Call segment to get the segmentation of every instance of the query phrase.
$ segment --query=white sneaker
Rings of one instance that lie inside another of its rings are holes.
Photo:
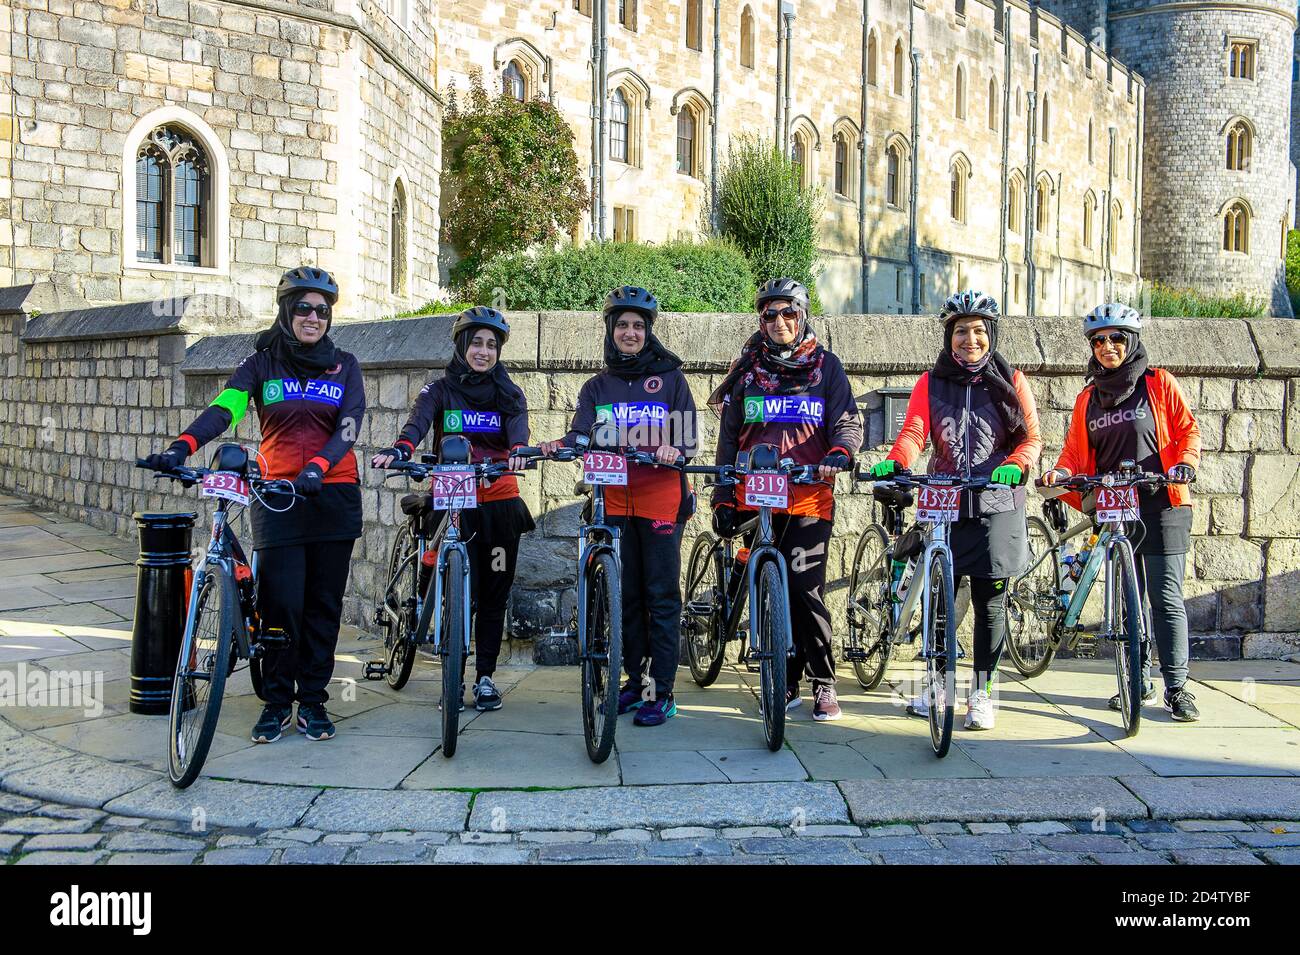
[[[911,699],[907,705],[906,710],[908,714],[924,718],[928,718],[930,711],[930,692],[923,691],[920,695]],[[945,706],[945,687],[941,684],[935,688],[934,699],[935,704],[941,711]]]
[[[964,727],[969,730],[990,730],[994,728],[995,722],[995,714],[992,696],[985,690],[981,689],[973,692],[968,698]]]

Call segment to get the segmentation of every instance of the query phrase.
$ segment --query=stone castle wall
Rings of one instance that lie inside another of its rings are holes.
[[[251,347],[247,332],[266,321],[231,316],[196,298],[156,315],[151,303],[87,312],[49,313],[29,321],[0,295],[0,365],[6,372],[0,392],[0,487],[35,499],[71,516],[129,538],[134,510],[194,510],[207,515],[196,493],[171,488],[132,466],[136,458],[166,445],[219,390],[226,376]],[[1193,550],[1186,587],[1198,653],[1271,657],[1300,648],[1300,363],[1300,325],[1275,321],[1154,320],[1147,338],[1154,361],[1174,372],[1197,413],[1206,450],[1196,489]],[[362,457],[392,442],[419,388],[449,357],[449,316],[339,326],[335,338],[363,364],[369,408],[357,445]],[[514,634],[532,637],[569,618],[578,510],[574,466],[548,463],[520,483],[540,529],[525,539],[511,608]],[[844,360],[867,421],[867,463],[886,453],[881,387],[910,387],[934,359],[936,327],[930,318],[874,315],[823,318],[818,333]],[[514,313],[506,358],[529,400],[533,441],[559,436],[566,428],[582,381],[596,370],[592,315]],[[1005,354],[1029,375],[1039,404],[1048,464],[1055,460],[1081,379],[1084,350],[1073,318],[1004,321]],[[658,330],[666,345],[685,356],[700,415],[703,449],[712,448],[717,424],[703,402],[752,324],[751,316],[664,316]],[[365,532],[356,547],[346,606],[347,620],[365,625],[392,539],[397,501],[407,488],[364,469]],[[856,535],[874,517],[871,496],[841,478],[828,578],[830,604],[842,632],[844,593]],[[686,548],[708,522],[704,512],[688,524]],[[237,430],[240,440],[257,441],[254,415]]]

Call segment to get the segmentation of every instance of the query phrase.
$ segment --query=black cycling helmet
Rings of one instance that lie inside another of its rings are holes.
[[[628,310],[640,312],[650,324],[657,319],[659,307],[656,297],[644,288],[625,285],[611,291],[606,297],[602,315],[607,321],[610,316]]]
[[[500,338],[500,344],[503,345],[508,341],[510,332],[509,325],[502,313],[494,308],[478,305],[465,310],[458,315],[451,329],[451,338],[455,341],[462,332],[478,328],[486,328],[495,332]]]
[[[775,278],[763,283],[758,289],[755,304],[755,310],[760,313],[769,301],[780,299],[790,300],[797,306],[803,309],[806,317],[810,310],[810,298],[807,288],[796,280],[789,278]]]
[[[339,289],[333,277],[325,270],[308,266],[301,266],[284,273],[277,288],[277,301],[284,299],[286,296],[314,291],[321,293],[332,306],[337,300]]]

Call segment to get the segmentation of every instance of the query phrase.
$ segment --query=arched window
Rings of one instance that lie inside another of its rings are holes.
[[[873,86],[877,86],[878,64],[878,43],[876,34],[873,30],[869,36],[868,43],[867,66],[867,83]]]
[[[407,291],[407,202],[405,188],[400,178],[394,182],[390,212],[390,292],[395,295],[405,295]]]
[[[692,176],[697,176],[696,148],[697,114],[695,108],[689,103],[679,109],[677,120],[677,172]]]
[[[1050,103],[1048,94],[1044,93],[1041,108],[1041,138],[1043,142],[1050,142]]]
[[[630,113],[628,101],[622,89],[617,89],[611,98],[609,116],[610,138],[610,156],[613,160],[625,163],[629,163],[629,143]]]
[[[996,78],[990,77],[988,85],[988,129],[993,130],[997,129],[998,117],[998,88]]]
[[[807,161],[808,147],[806,135],[800,130],[791,137],[791,161],[794,167],[800,189],[803,190],[808,184],[808,176]]]
[[[527,89],[523,72],[516,60],[511,60],[504,69],[502,74],[503,90],[506,94],[522,102],[526,99]]]
[[[687,47],[693,50],[702,51],[703,47],[703,19],[702,0],[686,0],[686,34],[685,38]]]
[[[210,174],[208,157],[199,140],[181,127],[168,125],[155,128],[140,145],[136,157],[136,197],[135,201],[136,259],[140,262],[201,266],[210,264],[209,241]]]
[[[955,76],[954,97],[954,115],[957,120],[966,120],[966,80],[965,71],[963,65],[958,65]]]
[[[1223,221],[1223,250],[1228,252],[1247,253],[1249,242],[1249,213],[1245,204],[1240,201],[1235,201],[1229,205],[1224,214]]]
[[[1094,218],[1097,201],[1090,190],[1083,199],[1082,222],[1082,243],[1084,248],[1089,250],[1093,249],[1094,223]]]
[[[894,52],[893,75],[893,94],[899,96],[903,95],[904,85],[904,70],[906,55],[901,39],[896,41]]]
[[[1050,206],[1051,185],[1049,180],[1045,177],[1037,180],[1035,188],[1035,204],[1034,227],[1036,232],[1043,233],[1047,232]]]
[[[1112,257],[1117,256],[1119,252],[1119,225],[1122,219],[1122,208],[1117,200],[1111,204],[1110,226],[1109,231],[1109,250]]]
[[[964,156],[959,155],[953,161],[950,172],[950,215],[953,220],[962,223],[967,222],[967,182],[970,176],[970,166]]]
[[[907,151],[902,140],[897,138],[886,145],[886,201],[888,205],[901,209],[906,206]]]
[[[1240,120],[1230,126],[1227,136],[1227,169],[1237,171],[1245,171],[1249,169],[1251,154],[1252,140],[1249,126],[1245,122]]]
[[[1022,113],[1022,101],[1024,97],[1022,88],[1017,87],[1015,94],[1015,113],[1017,118],[1021,117]]]
[[[1023,179],[1018,172],[1013,174],[1009,181],[1008,187],[1007,218],[1007,227],[1010,231],[1018,234],[1022,232],[1024,221],[1024,197],[1025,185]]]
[[[848,139],[845,133],[839,131],[833,136],[834,154],[834,189],[836,194],[848,198],[850,194],[851,176],[848,158],[849,151],[848,144]]]
[[[740,21],[740,62],[743,67],[753,69],[755,64],[755,31],[754,18],[751,7],[747,5],[742,11]]]

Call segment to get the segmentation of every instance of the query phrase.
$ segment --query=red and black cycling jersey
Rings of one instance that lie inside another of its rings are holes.
[[[530,431],[526,403],[520,413],[508,414],[491,408],[471,407],[474,403],[456,395],[446,384],[446,378],[438,378],[426,384],[417,397],[407,421],[394,445],[405,449],[409,457],[432,429],[431,446],[436,454],[442,438],[450,434],[461,434],[470,441],[473,463],[505,460],[513,449],[527,445]],[[478,487],[479,502],[502,500],[519,496],[516,476],[508,475],[495,480],[488,488]]]
[[[350,353],[338,351],[339,364],[307,378],[296,377],[267,350],[260,350],[243,360],[233,373],[220,394],[179,437],[195,451],[241,421],[251,400],[257,411],[262,438],[263,476],[269,479],[294,479],[310,462],[318,465],[324,474],[324,484],[359,483],[356,459],[352,449],[365,413],[364,385],[358,362]]]
[[[620,446],[652,452],[663,446],[672,446],[689,461],[697,452],[696,407],[684,374],[678,368],[667,372],[628,379],[603,371],[587,381],[579,392],[577,408],[563,443],[572,447],[578,434],[588,434],[600,420],[617,426]],[[606,513],[610,516],[647,518],[651,520],[681,522],[689,519],[694,498],[682,471],[640,464],[629,464],[627,486],[608,486],[605,490]]]

